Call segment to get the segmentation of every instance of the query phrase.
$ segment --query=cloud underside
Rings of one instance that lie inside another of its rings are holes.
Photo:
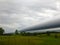
[[[8,0],[10,1],[6,0],[0,0],[0,26],[3,27],[5,28],[3,29],[9,30],[6,32],[10,32],[10,29],[12,31],[16,29],[20,29],[19,30],[23,28],[28,27],[33,25],[37,25],[37,24],[41,23],[50,19],[52,19],[56,17],[60,17],[60,10],[59,5],[60,7],[59,3],[60,5],[59,0]]]

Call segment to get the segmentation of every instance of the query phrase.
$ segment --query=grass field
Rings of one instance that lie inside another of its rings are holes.
[[[45,36],[0,36],[0,45],[60,45],[60,38],[56,38],[53,36],[49,36],[43,35]]]

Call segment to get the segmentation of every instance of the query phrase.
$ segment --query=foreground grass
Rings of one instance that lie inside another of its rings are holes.
[[[51,36],[40,36],[42,37],[38,36],[0,36],[0,45],[60,45],[60,38],[55,38]]]

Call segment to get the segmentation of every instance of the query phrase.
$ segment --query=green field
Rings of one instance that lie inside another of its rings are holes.
[[[49,36],[43,35],[45,36],[0,36],[0,45],[60,45],[60,38],[56,38],[53,36]]]

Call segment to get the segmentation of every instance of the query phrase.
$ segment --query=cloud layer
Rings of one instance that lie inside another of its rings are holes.
[[[59,11],[60,13],[60,7],[59,9],[60,3],[59,5],[59,0],[0,0],[0,26],[3,27],[5,27],[3,28],[7,31],[5,32],[10,32],[11,30],[11,32],[16,30],[14,29],[19,29],[19,30],[26,27],[39,24],[40,23],[44,21],[47,21],[48,19],[52,19],[56,17],[59,17],[60,15]]]

